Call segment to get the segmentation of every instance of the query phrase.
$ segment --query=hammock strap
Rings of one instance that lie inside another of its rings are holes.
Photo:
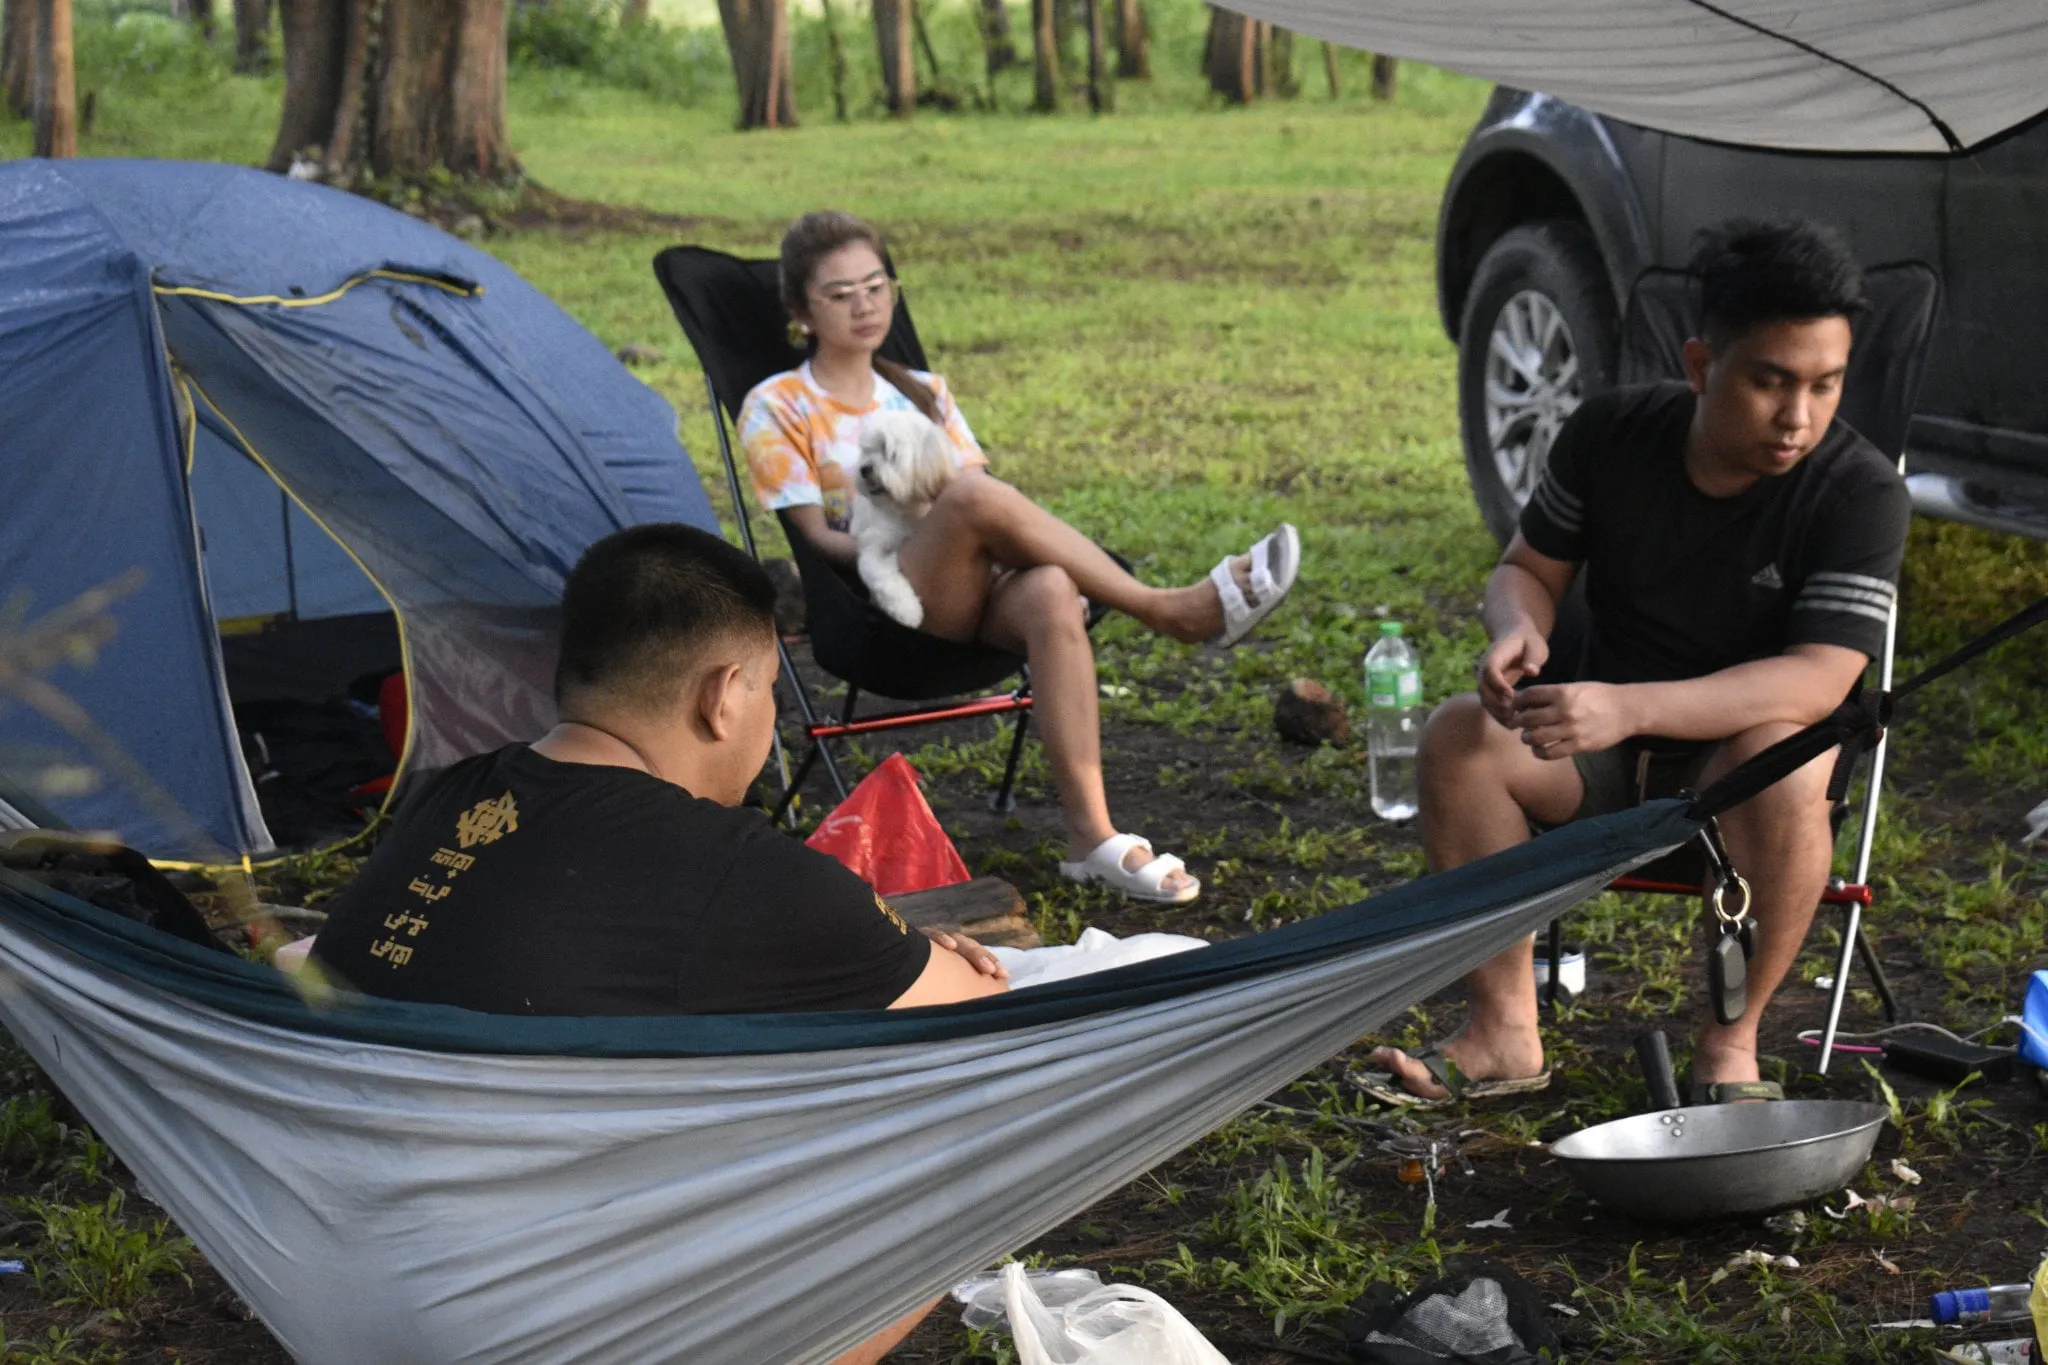
[[[1829,788],[1830,800],[1839,800],[1846,791],[1850,773],[1863,754],[1876,745],[1891,722],[1898,703],[1918,690],[2048,619],[2048,595],[1888,691],[1858,690],[1825,718],[1773,745],[1731,770],[1694,799],[1689,815],[1703,821],[1741,804],[1828,751],[1841,750]]]

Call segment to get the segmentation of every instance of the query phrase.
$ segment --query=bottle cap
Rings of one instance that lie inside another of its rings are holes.
[[[1946,1325],[1956,1323],[1963,1313],[1982,1313],[1988,1311],[1990,1304],[1988,1292],[1980,1288],[1935,1292],[1930,1301],[1930,1317],[1938,1324]]]
[[[1402,622],[1394,621],[1383,621],[1380,626],[1380,632],[1382,636],[1393,637],[1401,636],[1403,632]]]

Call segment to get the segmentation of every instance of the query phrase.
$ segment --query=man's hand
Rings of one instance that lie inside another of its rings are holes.
[[[988,949],[963,933],[924,926],[920,931],[934,943],[959,955],[979,974],[1000,981],[1008,981],[1009,974],[998,958]]]
[[[1608,749],[1635,735],[1639,729],[1629,707],[1626,689],[1615,685],[1589,682],[1532,687],[1512,696],[1510,727],[1521,730],[1521,739],[1540,759],[1563,759],[1577,753]]]
[[[1477,666],[1478,691],[1483,707],[1502,725],[1515,729],[1518,723],[1515,717],[1516,685],[1525,678],[1538,676],[1548,657],[1548,644],[1542,634],[1529,625],[1502,635],[1481,657]]]

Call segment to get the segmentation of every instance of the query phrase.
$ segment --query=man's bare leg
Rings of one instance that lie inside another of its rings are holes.
[[[1569,822],[1583,798],[1583,786],[1574,763],[1537,758],[1518,736],[1486,714],[1475,693],[1454,697],[1435,710],[1425,730],[1418,759],[1421,828],[1430,871],[1444,871],[1527,841],[1529,819],[1552,825]],[[1475,1080],[1517,1078],[1537,1074],[1543,1067],[1531,938],[1524,938],[1467,975],[1469,1010],[1467,1023],[1438,1046],[1463,1074]],[[1410,1091],[1426,1099],[1445,1094],[1421,1064],[1395,1048],[1380,1048],[1372,1055]]]
[[[917,1326],[942,1300],[936,1298],[911,1312],[859,1346],[835,1359],[831,1365],[875,1365],[906,1338]]]
[[[1757,956],[1747,964],[1748,1006],[1742,1021],[1723,1027],[1709,1017],[1697,1037],[1691,1070],[1695,1083],[1758,1080],[1758,1031],[1763,1010],[1796,961],[1825,887],[1834,852],[1825,791],[1835,762],[1833,750],[1718,818],[1723,838],[1734,866],[1751,885],[1759,935]],[[1801,728],[1790,724],[1770,724],[1749,730],[1721,744],[1703,774],[1703,784]]]

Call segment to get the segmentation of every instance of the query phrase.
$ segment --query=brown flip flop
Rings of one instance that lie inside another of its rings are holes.
[[[1422,1109],[1441,1107],[1454,1102],[1542,1092],[1547,1089],[1553,1076],[1549,1068],[1529,1077],[1474,1080],[1467,1077],[1452,1059],[1443,1054],[1438,1044],[1432,1043],[1408,1056],[1423,1065],[1433,1079],[1448,1092],[1444,1097],[1423,1097],[1408,1091],[1397,1074],[1385,1071],[1347,1073],[1347,1080],[1358,1090],[1386,1106]]]

